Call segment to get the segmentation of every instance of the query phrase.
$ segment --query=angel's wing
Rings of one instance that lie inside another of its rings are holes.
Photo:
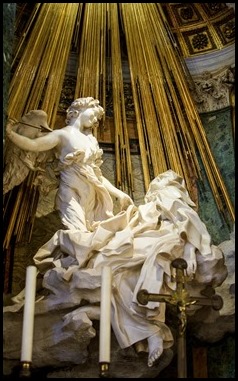
[[[4,157],[3,189],[3,194],[7,193],[16,186],[22,183],[28,175],[30,171],[39,171],[39,173],[45,172],[46,163],[54,160],[54,155],[53,150],[42,152],[31,152],[22,150],[8,139],[6,141]],[[28,137],[32,139],[46,134],[51,130],[47,123],[47,114],[42,110],[32,110],[23,116],[20,122],[18,122],[12,127],[17,133]]]

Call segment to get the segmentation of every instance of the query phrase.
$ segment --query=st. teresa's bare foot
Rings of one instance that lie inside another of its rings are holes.
[[[148,342],[148,347],[149,351],[148,360],[148,366],[151,367],[152,367],[162,354],[163,352],[163,339],[158,335],[160,334],[155,334],[147,338]]]

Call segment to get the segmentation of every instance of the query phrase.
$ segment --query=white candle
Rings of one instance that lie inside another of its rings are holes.
[[[35,302],[36,284],[37,268],[34,266],[28,266],[26,270],[25,298],[24,310],[23,315],[22,341],[21,352],[21,362],[31,362],[32,360],[33,335],[34,323]]]
[[[101,291],[100,314],[100,323],[99,354],[99,363],[110,363],[110,357],[111,335],[111,281],[112,277],[111,268],[108,266],[104,266],[102,269],[102,273],[101,277],[102,277]]]

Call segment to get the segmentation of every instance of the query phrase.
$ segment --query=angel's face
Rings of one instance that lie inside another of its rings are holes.
[[[98,124],[98,117],[99,117],[97,108],[87,108],[87,109],[83,111],[80,115],[81,122],[84,128],[89,128],[93,127],[97,122]]]

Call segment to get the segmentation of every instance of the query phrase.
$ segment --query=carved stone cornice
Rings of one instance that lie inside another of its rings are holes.
[[[230,67],[225,68],[217,74],[211,73],[207,71],[195,78],[195,76],[193,79],[195,87],[191,89],[191,93],[198,109],[198,113],[208,112],[222,109],[231,105],[231,93],[234,88],[235,80],[235,67]]]

